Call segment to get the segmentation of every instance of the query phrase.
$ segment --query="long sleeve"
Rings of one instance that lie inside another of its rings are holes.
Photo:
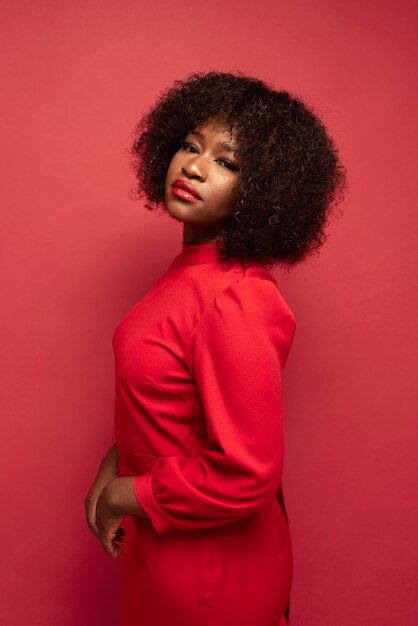
[[[183,530],[220,525],[235,521],[258,510],[274,498],[281,482],[284,457],[284,436],[282,406],[282,374],[292,343],[296,325],[295,318],[273,282],[257,277],[243,277],[219,291],[208,305],[188,342],[190,369],[200,395],[205,417],[209,445],[195,457],[174,456],[157,458],[150,472],[135,477],[134,486],[136,496],[159,534],[175,527]]]

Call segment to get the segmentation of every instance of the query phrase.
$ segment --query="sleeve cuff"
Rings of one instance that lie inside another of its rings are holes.
[[[154,496],[151,486],[151,472],[147,473],[147,474],[136,476],[134,480],[134,489],[135,495],[139,503],[146,513],[155,529],[158,533],[162,533],[172,528],[172,525],[168,522]]]

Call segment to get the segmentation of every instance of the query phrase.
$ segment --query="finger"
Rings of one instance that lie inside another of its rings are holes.
[[[99,530],[97,525],[95,522],[91,522],[88,524],[89,528],[94,535],[98,536],[99,532]]]
[[[104,541],[101,541],[102,547],[106,554],[114,558],[119,555],[118,554],[119,551],[118,551],[117,547]]]
[[[125,543],[120,537],[114,536],[113,540],[112,541],[112,545],[115,551],[115,553],[117,557],[121,557],[122,555],[122,546],[126,545],[126,541]]]
[[[89,528],[93,534],[98,535],[99,531],[96,521],[96,507],[94,503],[94,505],[90,504],[88,508],[86,508],[86,516],[87,524]]]
[[[87,524],[90,530],[94,535],[98,536],[99,532],[99,529],[96,521],[95,518],[90,517],[87,521]]]
[[[122,537],[116,532],[117,533],[112,533],[111,542],[112,546],[120,553],[120,546],[125,545],[126,542],[123,541],[123,537]]]
[[[120,554],[120,550],[116,544],[114,542],[114,533],[111,533],[107,535],[107,537],[103,540],[102,541],[102,545],[106,553],[114,558],[121,555]]]
[[[126,541],[122,541],[122,539],[115,539],[114,538],[113,543],[117,543],[119,547],[120,546],[126,546]]]

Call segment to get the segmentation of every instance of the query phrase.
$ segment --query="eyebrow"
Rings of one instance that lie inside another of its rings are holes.
[[[229,144],[231,143],[223,142],[219,142],[216,147],[222,148],[226,150],[234,153],[237,151],[237,147],[234,147]],[[203,134],[203,133],[196,129],[191,131],[190,130],[189,134],[197,136],[199,139],[204,140],[205,138]]]

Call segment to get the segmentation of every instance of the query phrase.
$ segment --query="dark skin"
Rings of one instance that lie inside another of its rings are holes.
[[[96,477],[85,499],[85,510],[87,525],[100,542],[106,554],[114,558],[121,556],[122,539],[125,532],[121,525],[126,514],[142,516],[147,516],[135,496],[133,488],[134,477],[118,477],[118,453],[117,444],[114,444],[102,460]]]
[[[188,133],[182,146],[174,155],[167,170],[165,192],[165,201],[168,212],[174,219],[183,222],[183,241],[190,244],[208,243],[219,239],[219,225],[234,213],[233,190],[238,176],[235,137],[218,118],[211,118],[195,129],[199,134]],[[194,185],[202,200],[189,202],[176,197],[172,192],[172,183],[179,178]]]
[[[194,130],[198,134],[189,133],[180,149],[174,154],[167,171],[165,193],[165,200],[168,212],[173,218],[183,223],[183,241],[189,244],[199,244],[213,242],[220,239],[219,230],[221,224],[234,213],[233,190],[238,176],[235,137],[219,119],[212,118]],[[121,556],[121,548],[124,531],[121,527],[125,515],[148,517],[136,498],[133,486],[135,477],[118,477],[117,464],[117,445],[115,444],[104,457],[95,480],[85,500],[86,523],[99,540],[106,554],[114,558]],[[190,202],[172,194],[172,184],[177,178],[193,184],[202,199]]]

